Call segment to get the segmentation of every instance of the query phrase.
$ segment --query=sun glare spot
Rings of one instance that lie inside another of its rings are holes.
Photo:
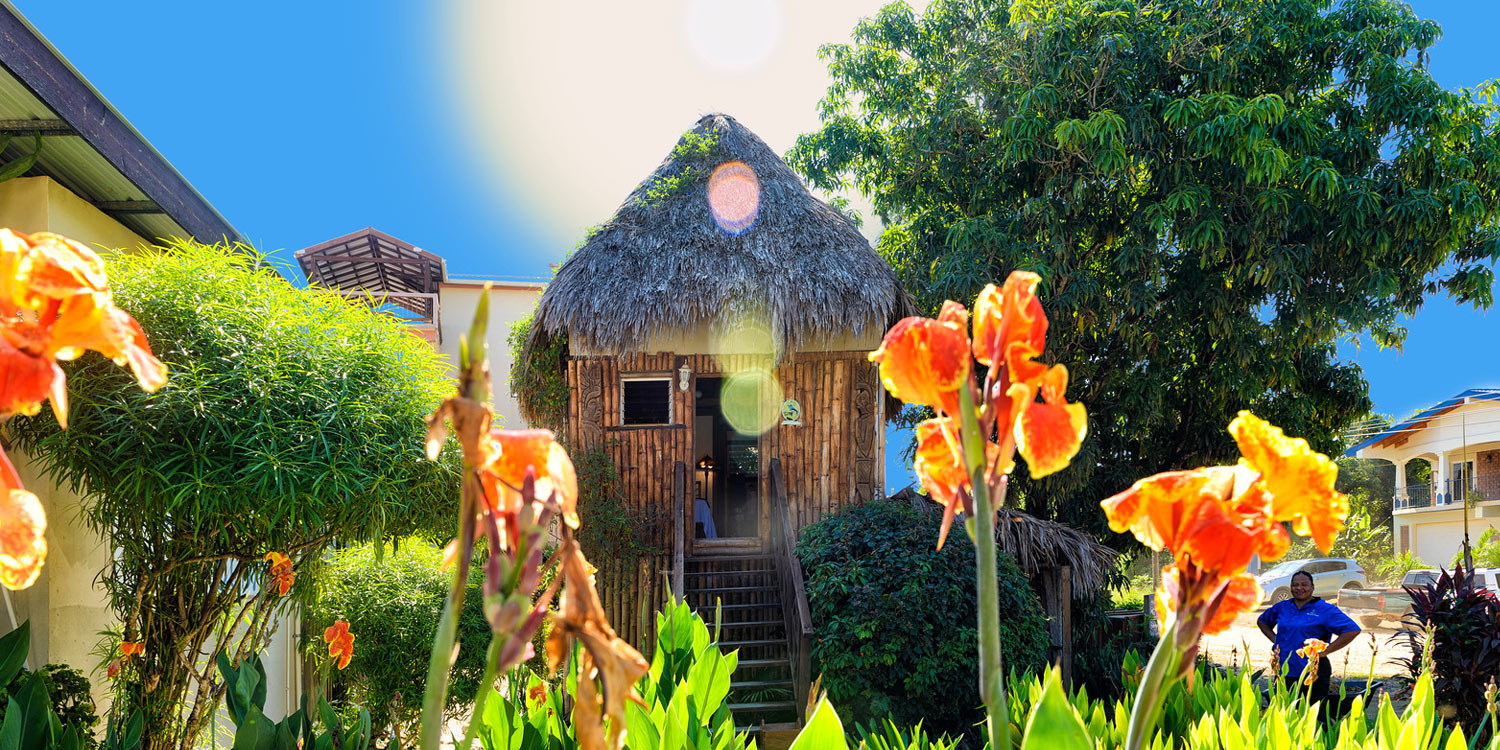
[[[781,35],[782,15],[778,0],[691,0],[686,16],[686,30],[689,43],[697,58],[712,67],[729,72],[744,72],[763,67],[770,57]]]
[[[760,202],[760,184],[754,171],[742,161],[731,161],[717,167],[708,181],[707,193],[710,210],[715,221],[722,230],[731,234],[739,234],[750,228],[757,218]]]
[[[782,400],[782,390],[771,372],[762,368],[747,368],[729,375],[722,388],[720,398],[721,410],[726,421],[739,433],[749,435],[761,434],[772,428],[779,417]]]

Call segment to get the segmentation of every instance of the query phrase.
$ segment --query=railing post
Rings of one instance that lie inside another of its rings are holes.
[[[684,587],[685,549],[686,537],[685,522],[686,467],[683,462],[677,461],[674,468],[673,526],[674,530],[673,545],[672,592],[676,602],[682,602],[685,596]]]

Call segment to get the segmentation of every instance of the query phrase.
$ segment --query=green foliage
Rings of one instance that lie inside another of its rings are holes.
[[[738,663],[737,651],[724,655],[703,621],[684,603],[676,603],[657,613],[657,645],[649,672],[634,685],[645,706],[627,702],[626,747],[630,750],[656,750],[660,748],[693,748],[705,750],[754,750],[756,744],[737,732],[727,702],[731,677]],[[578,744],[566,719],[565,697],[575,694],[577,675],[570,671],[558,684],[549,685],[534,674],[522,675],[515,696],[491,695],[484,708],[479,738],[484,750],[577,750]]]
[[[873,730],[863,725],[855,725],[860,747],[864,750],[956,750],[959,742],[944,735],[936,738],[929,738],[920,723],[911,730],[903,729],[887,718]]]
[[[349,666],[332,677],[335,690],[346,691],[351,701],[367,707],[378,733],[395,724],[402,736],[411,736],[421,711],[427,665],[441,612],[452,582],[453,570],[442,566],[443,551],[419,539],[406,539],[395,549],[388,547],[381,555],[371,546],[352,547],[336,552],[323,573],[324,584],[307,616],[315,632],[341,618],[349,622],[362,647],[356,649]],[[484,658],[492,632],[483,612],[483,565],[471,565],[463,610],[458,619],[459,654],[452,670],[447,703],[450,714],[457,715],[473,702],[484,671]],[[544,653],[545,625],[535,639],[537,655]],[[542,670],[541,655],[528,664],[533,670]],[[553,572],[549,571],[537,590],[546,590]]]
[[[169,371],[168,383],[156,394],[143,393],[126,370],[90,353],[66,367],[72,405],[69,430],[59,430],[50,412],[10,422],[8,430],[54,480],[82,494],[82,520],[108,540],[116,562],[98,578],[130,640],[151,644],[144,658],[118,684],[120,700],[148,711],[145,725],[152,748],[187,747],[208,723],[222,688],[190,689],[201,677],[192,669],[193,654],[227,652],[239,658],[258,651],[286,598],[258,597],[268,569],[262,557],[273,550],[291,555],[300,578],[293,597],[306,599],[323,551],[337,542],[346,544],[424,529],[450,530],[458,479],[456,450],[436,462],[425,459],[425,418],[449,387],[438,355],[396,321],[326,291],[294,288],[246,248],[179,243],[155,252],[113,255],[108,269],[118,306],[134,315]]]
[[[1285,556],[1289,560],[1323,557],[1348,558],[1356,560],[1370,575],[1391,564],[1392,552],[1392,535],[1388,525],[1377,525],[1367,516],[1351,510],[1344,530],[1340,532],[1327,556],[1318,550],[1310,538],[1293,536],[1293,542]]]
[[[1485,530],[1471,546],[1471,552],[1474,568],[1500,568],[1500,532],[1493,527]],[[1456,566],[1462,558],[1461,550],[1452,563]]]
[[[1423,561],[1415,556],[1410,550],[1399,556],[1394,556],[1381,561],[1374,569],[1377,578],[1392,587],[1399,586],[1407,573],[1413,570],[1428,567]]]
[[[806,589],[816,634],[812,656],[832,699],[857,721],[870,722],[886,717],[908,726],[921,722],[932,731],[957,735],[969,732],[983,713],[977,690],[975,560],[973,543],[963,533],[951,533],[943,550],[935,550],[939,518],[903,503],[874,501],[855,506],[803,528],[797,549],[806,577]],[[1007,669],[1023,672],[1043,668],[1049,643],[1039,601],[1014,563],[1002,553],[998,566],[1002,640]]]
[[[1438,290],[1482,308],[1492,301],[1493,267],[1500,250],[1500,138],[1491,85],[1475,91],[1444,91],[1424,66],[1440,29],[1395,0],[1259,0],[1126,2],[1114,0],[935,0],[919,15],[904,3],[893,3],[855,28],[852,42],[822,47],[833,82],[820,106],[821,130],[800,137],[786,158],[821,190],[854,187],[869,197],[886,228],[877,248],[929,314],[946,299],[967,301],[1017,268],[1039,272],[1050,327],[1046,358],[1070,367],[1070,396],[1091,409],[1089,436],[1069,469],[1038,482],[1018,471],[1010,491],[1028,511],[1107,534],[1098,501],[1161,469],[1234,462],[1236,453],[1224,426],[1244,407],[1331,454],[1346,424],[1370,410],[1360,369],[1335,357],[1339,337],[1364,332],[1383,344],[1399,344],[1405,334],[1398,321]]]
[[[41,672],[26,671],[24,666],[30,645],[30,629],[28,621],[0,638],[0,717],[0,750],[85,750],[97,745],[91,734],[92,725],[97,722],[88,693],[88,682],[75,671],[50,665]],[[82,682],[80,698],[78,681]]]
[[[99,722],[88,679],[78,670],[65,665],[47,664],[35,673],[23,669],[7,684],[0,687],[0,717],[4,716],[4,708],[11,697],[19,694],[32,680],[40,680],[45,688],[51,710],[63,726],[76,728],[87,746],[91,747],[95,745],[92,734],[94,728]]]
[[[668,158],[674,168],[671,172],[653,177],[651,184],[647,186],[644,195],[637,200],[643,207],[655,207],[679,192],[705,178],[717,164],[718,152],[718,132],[697,133],[689,131],[684,133]]]
[[[1179,682],[1168,695],[1163,716],[1149,747],[1191,750],[1223,750],[1245,748],[1268,750],[1473,750],[1474,746],[1500,750],[1500,740],[1492,739],[1488,745],[1470,745],[1462,731],[1449,731],[1443,726],[1430,675],[1419,677],[1403,715],[1398,717],[1389,694],[1380,695],[1374,722],[1366,718],[1366,695],[1334,693],[1330,698],[1350,704],[1342,717],[1329,721],[1320,706],[1308,706],[1304,694],[1277,686],[1264,696],[1252,673],[1245,671],[1227,673],[1199,668],[1192,692]],[[1123,747],[1131,708],[1130,699],[1111,704],[1090,697],[1086,691],[1065,692],[1054,669],[1043,679],[1036,677],[1012,677],[1009,688],[1012,735],[1022,750],[1086,750]],[[831,704],[824,700],[792,748],[848,747],[847,740]]]
[[[279,722],[274,722],[263,713],[267,691],[265,670],[257,655],[250,655],[236,667],[222,653],[217,656],[217,665],[226,687],[226,707],[236,728],[232,750],[362,750],[370,745],[372,727],[369,713],[361,709],[352,725],[347,726],[325,697],[319,695],[314,703],[307,695],[298,701],[300,708]],[[317,726],[321,723],[323,731],[318,733]]]
[[[1457,722],[1471,735],[1476,733],[1487,712],[1485,690],[1500,674],[1500,599],[1458,564],[1451,573],[1445,572],[1433,583],[1408,588],[1412,599],[1411,612],[1404,619],[1416,627],[1403,629],[1398,635],[1404,637],[1411,649],[1407,664],[1413,673],[1430,668],[1437,700],[1446,708],[1445,717]]]
[[[609,454],[603,448],[589,451],[571,451],[579,486],[578,509],[581,523],[576,535],[585,557],[606,572],[636,571],[640,559],[661,552],[650,540],[650,533],[658,520],[648,509],[631,507],[623,494],[619,473]]]
[[[565,332],[546,340],[546,346],[531,351],[526,347],[536,316],[534,311],[512,323],[507,338],[512,363],[509,375],[509,386],[522,408],[527,419],[533,426],[549,429],[558,435],[565,435],[570,392],[566,380],[565,362],[568,356],[568,338]]]

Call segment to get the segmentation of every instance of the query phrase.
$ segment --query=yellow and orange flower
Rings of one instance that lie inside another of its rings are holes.
[[[1195,644],[1199,633],[1219,633],[1259,600],[1260,592],[1254,578],[1242,572],[1253,555],[1270,562],[1285,554],[1290,541],[1280,522],[1292,521],[1296,530],[1317,530],[1315,540],[1326,553],[1347,515],[1347,500],[1333,489],[1338,469],[1328,458],[1309,450],[1305,441],[1287,439],[1281,431],[1247,412],[1241,412],[1230,426],[1244,457],[1240,465],[1167,472],[1140,480],[1129,489],[1101,502],[1114,532],[1130,532],[1149,549],[1171,549],[1177,559],[1163,570],[1162,588],[1158,592],[1158,613],[1163,622],[1184,622],[1183,636]]]
[[[945,505],[945,520],[940,537],[944,538],[963,496],[972,493],[956,425],[958,416],[960,388],[969,388],[974,395],[980,428],[986,435],[987,482],[1014,470],[1013,454],[1018,451],[1026,460],[1032,477],[1041,478],[1067,467],[1079,450],[1087,431],[1086,409],[1080,404],[1066,402],[1067,368],[1036,361],[1043,354],[1049,322],[1035,293],[1040,276],[1016,270],[1001,287],[986,285],[976,300],[970,341],[968,311],[957,302],[946,301],[937,320],[909,317],[895,324],[869,359],[879,363],[882,382],[892,395],[908,403],[932,406],[941,416],[918,426],[918,456],[915,470],[933,499]],[[972,362],[990,367],[985,393],[974,387]]]
[[[567,452],[556,441],[552,432],[544,429],[494,430],[489,437],[493,447],[488,451],[490,459],[479,468],[486,502],[492,510],[514,512],[521,501],[520,490],[528,469],[534,472],[536,497],[546,500],[555,490],[563,519],[570,527],[577,528],[578,520],[576,507],[578,491],[576,473]]]
[[[100,257],[80,244],[55,234],[41,233],[30,236],[0,229],[0,330],[0,381],[6,384],[0,396],[0,408],[7,413],[35,414],[49,396],[59,424],[66,428],[67,416],[63,374],[53,360],[70,360],[91,349],[132,368],[142,389],[155,392],[165,381],[165,366],[152,355],[141,329],[132,317],[114,307]]]
[[[267,554],[264,559],[270,563],[269,577],[272,583],[277,588],[279,595],[285,596],[295,582],[296,577],[292,560],[283,554],[274,551]]]
[[[945,507],[937,545],[938,550],[943,547],[957,511],[961,509],[967,515],[972,515],[973,509],[971,480],[960,459],[962,449],[960,445],[956,421],[948,416],[922,421],[916,427],[917,448],[913,470],[932,499]],[[986,467],[992,467],[999,461],[1000,447],[990,440],[986,445]],[[993,481],[995,473],[1004,474],[1011,468],[1007,465],[987,474],[987,480]]]
[[[1319,668],[1319,662],[1328,647],[1328,643],[1316,638],[1309,638],[1304,641],[1304,647],[1297,650],[1296,654],[1307,660],[1307,665],[1304,669],[1302,681],[1303,685],[1311,685],[1315,682]]]
[[[114,307],[101,259],[78,242],[50,233],[27,235],[0,228],[0,415],[39,413],[42,402],[49,400],[60,427],[67,427],[67,401],[64,375],[56,360],[72,360],[90,348],[132,368],[142,389],[155,392],[165,381],[165,367],[151,353],[141,328],[130,315]],[[0,450],[0,584],[12,589],[26,588],[35,581],[46,557],[45,515],[38,499],[23,489],[13,469]]]
[[[0,450],[0,584],[13,590],[23,589],[32,585],[38,576],[47,554],[47,546],[45,538],[46,516],[37,496],[21,488],[20,482],[8,458]]]
[[[144,655],[145,651],[144,643],[138,642],[122,641],[119,648],[120,655],[111,661],[107,667],[107,675],[110,679],[117,677],[123,669],[134,657]]]
[[[353,641],[355,636],[349,631],[349,623],[344,620],[337,620],[333,625],[326,628],[323,638],[328,644],[329,656],[337,659],[336,666],[341,670],[348,666],[353,654]]]
[[[885,336],[879,348],[868,355],[870,361],[878,363],[882,382],[892,395],[908,403],[930,406],[946,414],[957,415],[959,410],[958,389],[970,385],[971,363],[967,310],[957,302],[946,301],[937,320],[918,317],[909,317],[897,322]]]

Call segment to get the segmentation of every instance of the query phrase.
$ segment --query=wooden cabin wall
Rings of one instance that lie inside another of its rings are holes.
[[[570,442],[583,451],[602,446],[618,468],[626,501],[652,518],[650,543],[662,553],[644,561],[636,572],[600,571],[599,589],[608,615],[622,639],[644,647],[654,626],[654,612],[670,598],[669,572],[674,539],[672,516],[675,463],[686,464],[687,528],[692,528],[693,456],[694,386],[685,391],[678,389],[678,370],[686,363],[694,376],[721,376],[752,367],[765,367],[767,358],[757,355],[679,355],[663,353],[618,357],[582,357],[569,360],[567,374],[571,393],[568,429]],[[797,399],[802,408],[802,425],[776,425],[761,436],[762,499],[769,491],[769,460],[780,458],[795,529],[882,493],[884,436],[881,392],[875,367],[862,352],[797,353],[784,359],[773,374],[785,397]],[[658,374],[672,378],[672,425],[627,427],[620,423],[621,375]],[[770,530],[769,503],[762,501],[762,537]]]

